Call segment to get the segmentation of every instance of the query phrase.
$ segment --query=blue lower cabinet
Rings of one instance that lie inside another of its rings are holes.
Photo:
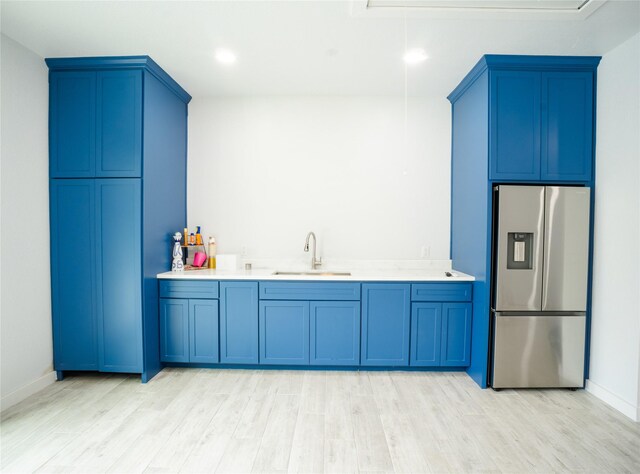
[[[204,363],[215,363],[219,362],[219,347],[218,300],[208,299],[199,300],[192,298],[189,302],[189,358],[190,362]]]
[[[165,362],[189,362],[189,300],[183,299],[168,299],[162,298],[160,301],[160,340],[161,360]]]
[[[260,364],[309,365],[309,301],[260,301],[259,319],[260,347]]]
[[[409,366],[410,310],[410,284],[382,283],[362,284],[362,323],[361,346],[361,365],[380,366]]]
[[[258,282],[220,282],[220,362],[227,364],[258,364],[259,360],[258,353]]]
[[[468,366],[470,362],[472,303],[442,303],[442,327],[441,350],[441,366]]]
[[[359,365],[360,361],[360,301],[315,301],[310,303],[310,365],[346,365],[350,366]]]
[[[442,303],[413,303],[412,307],[411,322],[411,339],[410,366],[440,366],[441,348]]]

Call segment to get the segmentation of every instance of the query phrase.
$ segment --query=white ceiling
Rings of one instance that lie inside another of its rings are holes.
[[[1,31],[43,57],[149,54],[194,97],[221,95],[404,95],[406,85],[408,94],[446,96],[483,54],[531,54],[602,55],[640,30],[640,2],[636,0],[591,1],[582,11],[504,13],[490,10],[438,9],[367,8],[366,0],[340,1],[168,1],[114,2],[1,1]],[[401,58],[406,47],[422,47],[428,52],[429,60],[406,69]],[[219,65],[212,56],[216,47],[230,48],[238,55],[238,61],[232,66]]]

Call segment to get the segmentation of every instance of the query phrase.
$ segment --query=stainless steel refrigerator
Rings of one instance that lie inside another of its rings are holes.
[[[496,388],[541,387],[564,387],[575,388],[583,386],[585,358],[585,332],[588,273],[590,201],[590,188],[583,187],[499,185],[494,188],[496,207],[494,211],[494,258],[492,386]]]

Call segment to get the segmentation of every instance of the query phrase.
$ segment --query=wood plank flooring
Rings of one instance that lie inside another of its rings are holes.
[[[2,472],[160,473],[167,472],[324,472],[331,473],[370,472],[625,472],[640,473],[640,427],[584,391],[550,390],[481,390],[463,373],[274,371],[192,369],[167,368],[147,384],[141,384],[138,377],[112,374],[85,374],[68,377],[2,413],[0,425],[0,468]]]

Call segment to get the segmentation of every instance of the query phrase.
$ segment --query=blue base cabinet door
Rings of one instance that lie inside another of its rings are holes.
[[[468,366],[470,363],[471,329],[472,307],[471,303],[442,303],[442,328],[441,351],[441,366]]]
[[[373,366],[409,366],[410,306],[410,284],[401,284],[373,283],[362,285],[362,323],[361,346],[361,364]]]
[[[220,362],[227,364],[259,364],[258,349],[258,282],[220,282]]]
[[[309,361],[309,301],[260,301],[260,316],[259,321],[260,343],[260,364],[297,365],[307,365]]]
[[[440,366],[441,348],[441,337],[442,303],[413,303],[412,307],[411,324],[411,347],[410,366]]]
[[[160,340],[161,360],[167,362],[189,362],[189,300],[183,299],[171,299],[161,298],[160,303]]]
[[[310,365],[346,365],[350,366],[359,365],[360,359],[360,301],[343,301],[339,302],[329,301],[310,302]]]
[[[190,362],[205,363],[215,363],[219,362],[219,335],[218,300],[198,299],[191,299],[189,302],[189,358]]]

